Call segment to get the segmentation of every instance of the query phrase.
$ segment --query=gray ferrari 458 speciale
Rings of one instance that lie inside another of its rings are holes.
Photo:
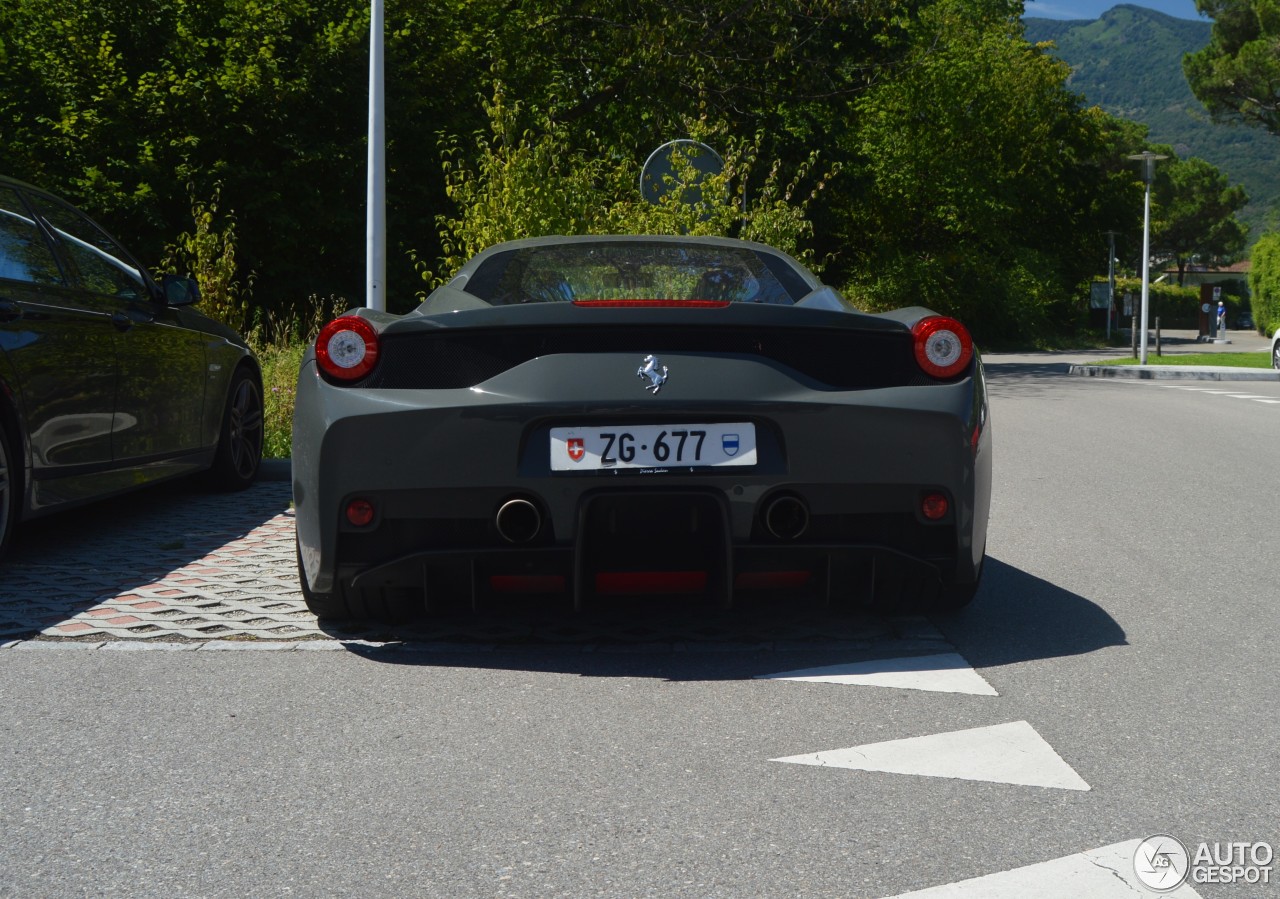
[[[619,596],[688,595],[688,603],[728,609],[752,597],[903,608],[957,608],[972,599],[982,573],[991,483],[991,440],[982,363],[963,324],[917,306],[874,315],[857,312],[794,259],[768,246],[722,238],[620,236],[535,238],[502,244],[480,253],[412,312],[400,316],[358,308],[325,325],[301,366],[292,438],[300,580],[308,606],[321,618],[404,618],[425,610],[485,605],[513,594],[554,597],[567,608],[605,608]]]

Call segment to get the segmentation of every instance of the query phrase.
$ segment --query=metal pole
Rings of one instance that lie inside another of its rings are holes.
[[[1141,300],[1141,315],[1140,364],[1146,365],[1148,361],[1148,336],[1147,332],[1149,308],[1150,233],[1150,210],[1151,178],[1146,179],[1144,208],[1143,257],[1143,270]]]
[[[1148,151],[1139,154],[1131,155],[1126,158],[1141,161],[1145,185],[1144,200],[1143,253],[1141,308],[1141,341],[1140,364],[1146,364],[1148,360],[1149,284],[1150,256],[1150,217],[1151,189],[1155,174],[1155,161],[1169,157]]]
[[[383,0],[371,0],[369,91],[366,279],[367,298],[366,303],[368,308],[382,311],[386,309],[385,286],[386,269],[385,156],[384,49],[384,11]]]
[[[1106,316],[1106,338],[1109,344],[1111,327],[1110,329],[1112,315],[1114,311],[1115,289],[1115,275],[1114,271],[1115,251],[1115,231],[1108,231],[1109,239],[1109,258],[1108,263],[1109,303]]]

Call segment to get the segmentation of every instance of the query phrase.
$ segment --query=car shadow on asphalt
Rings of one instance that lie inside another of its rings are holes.
[[[1125,632],[1112,616],[1096,603],[1023,570],[988,555],[980,596],[965,611],[933,618],[940,630],[977,667],[997,666],[1041,659],[1085,654],[1109,647],[1128,645]]]
[[[651,677],[672,680],[734,680],[754,677],[764,670],[794,670],[849,663],[959,652],[975,668],[1087,653],[1127,643],[1124,631],[1115,620],[1094,602],[989,556],[981,590],[971,606],[961,612],[935,615],[883,615],[861,610],[761,610],[694,615],[639,615],[633,620],[576,616],[568,613],[416,622],[410,625],[364,630],[321,625],[352,653],[379,663],[402,666],[463,667],[579,674],[590,677]]]
[[[0,639],[27,639],[58,627],[105,603],[122,606],[131,601],[130,594],[157,587],[210,559],[232,568],[234,560],[217,559],[219,552],[289,510],[290,498],[288,484],[260,482],[240,493],[212,493],[195,479],[184,479],[22,523],[4,561],[0,562]],[[173,592],[197,596],[201,586],[188,585]],[[66,636],[75,636],[75,628],[67,628]]]

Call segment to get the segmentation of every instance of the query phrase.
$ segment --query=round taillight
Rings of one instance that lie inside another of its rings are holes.
[[[346,509],[347,520],[355,527],[364,527],[370,524],[375,516],[374,506],[369,501],[362,499],[354,499],[349,502]]]
[[[949,503],[947,498],[944,494],[937,492],[932,492],[925,495],[921,501],[921,511],[925,518],[931,521],[939,521],[946,517],[949,510]]]
[[[342,381],[353,381],[362,378],[370,372],[376,364],[379,352],[377,330],[366,319],[349,315],[335,319],[322,328],[316,340],[316,359],[321,370],[331,377]]]
[[[960,322],[948,317],[935,316],[921,319],[912,329],[916,360],[924,371],[937,378],[953,377],[966,369],[973,355],[973,346],[970,334]]]

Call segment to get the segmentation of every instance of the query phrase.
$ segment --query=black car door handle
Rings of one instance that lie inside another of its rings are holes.
[[[144,309],[130,308],[126,310],[118,310],[112,314],[111,319],[114,326],[121,332],[126,332],[132,329],[136,324],[143,324],[154,321],[154,315]]]
[[[4,298],[0,298],[0,323],[16,321],[22,318],[23,313],[22,309],[16,302]]]

